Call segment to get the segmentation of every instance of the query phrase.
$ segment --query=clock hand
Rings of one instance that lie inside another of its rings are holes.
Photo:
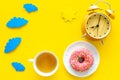
[[[94,32],[97,27],[95,26],[93,30]]]
[[[93,31],[97,28],[99,27],[100,19],[101,19],[101,15],[100,14],[97,25],[95,26],[90,27],[93,28],[94,28]],[[97,33],[98,35],[98,31],[97,29]]]
[[[97,35],[98,37],[98,32],[99,26],[97,29]]]
[[[101,16],[100,14],[98,22],[96,26],[97,30],[97,37],[98,35],[99,25],[101,17]]]
[[[95,26],[99,25],[101,17],[101,14],[99,17],[98,24]]]
[[[94,27],[97,27],[98,29],[100,21],[101,17],[101,16],[100,14],[97,25]]]
[[[93,32],[96,28],[96,26],[91,26],[93,27],[89,27],[93,29]]]
[[[93,26],[89,28],[94,28],[96,26]]]

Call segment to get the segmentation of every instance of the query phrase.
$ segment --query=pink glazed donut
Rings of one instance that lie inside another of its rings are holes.
[[[70,63],[71,65],[74,70],[82,72],[87,70],[93,65],[94,61],[93,55],[91,53],[88,49],[82,48],[74,51],[73,52],[70,58]]]

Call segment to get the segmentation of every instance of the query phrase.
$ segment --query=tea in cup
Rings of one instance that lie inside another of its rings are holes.
[[[36,59],[29,59],[29,61],[33,62],[33,65],[35,70],[39,75],[44,76],[51,76],[52,75],[57,71],[59,63],[58,60],[57,56],[52,52],[48,51],[44,51],[39,53],[38,53],[35,58]]]

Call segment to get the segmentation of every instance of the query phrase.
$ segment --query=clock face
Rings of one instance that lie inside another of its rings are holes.
[[[107,36],[110,31],[111,27],[111,25],[110,21],[108,17],[101,13],[95,13],[91,14],[88,18],[85,26],[85,28],[88,34],[92,37],[96,39],[101,39]]]

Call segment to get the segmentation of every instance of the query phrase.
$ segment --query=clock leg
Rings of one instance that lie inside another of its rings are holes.
[[[102,38],[101,41],[102,45],[104,45],[104,40]]]
[[[88,36],[87,35],[87,33],[86,33],[82,35],[81,38]]]

